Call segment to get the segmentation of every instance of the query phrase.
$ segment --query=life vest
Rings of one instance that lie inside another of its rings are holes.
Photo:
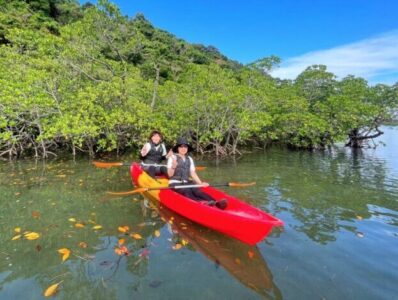
[[[156,145],[151,141],[149,143],[151,147],[149,151],[145,157],[143,157],[143,162],[146,164],[160,164],[162,161],[164,157],[163,155],[164,145],[163,143]],[[157,150],[156,148],[157,146]]]
[[[191,161],[189,157],[190,156],[186,156],[185,161],[178,155],[177,156],[177,166],[174,172],[174,175],[169,179],[183,182],[187,182],[189,181],[190,173]]]

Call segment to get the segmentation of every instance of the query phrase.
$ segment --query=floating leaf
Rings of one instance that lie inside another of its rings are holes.
[[[20,233],[21,232],[21,228],[19,227],[17,227],[13,230],[17,233]]]
[[[154,234],[156,238],[157,237],[160,237],[160,231],[159,230],[155,230]]]
[[[138,240],[143,238],[142,237],[140,234],[136,233],[132,234],[130,234],[131,237]]]
[[[123,245],[125,243],[125,239],[122,238],[118,240],[119,245]]]
[[[130,255],[130,253],[127,247],[123,246],[120,247],[121,251],[125,254],[123,255]]]
[[[81,223],[75,223],[75,225],[73,225],[77,228],[81,228],[85,227],[85,225]]]
[[[25,233],[24,237],[29,240],[35,240],[39,238],[40,236],[41,235],[35,232],[27,232],[29,233]]]
[[[32,211],[31,216],[32,214],[32,217],[37,219],[40,218],[40,212],[36,211]]]
[[[74,218],[69,218],[68,221],[72,222],[76,222],[76,219]]]
[[[65,261],[69,258],[71,251],[69,249],[65,248],[61,248],[61,249],[56,250],[59,251],[57,252],[63,255],[62,258],[63,263]]]
[[[126,256],[130,255],[130,253],[127,247],[123,246],[119,246],[121,247],[116,247],[115,249],[115,253],[119,255],[126,255]]]
[[[102,227],[101,225],[97,225],[93,227],[94,230],[98,230],[103,228]]]
[[[11,239],[13,240],[17,240],[21,238],[23,236],[20,234],[15,236]]]
[[[58,287],[59,285],[62,281],[61,282],[54,284],[48,287],[44,293],[44,296],[47,297],[53,296],[53,295],[57,293]]]
[[[362,238],[364,237],[364,233],[360,232],[356,232],[357,237]]]
[[[87,248],[88,247],[87,243],[83,242],[81,242],[77,245],[79,245],[79,247],[83,248]]]
[[[174,247],[173,245],[173,249],[175,250],[178,250],[182,248],[182,245],[179,243],[177,243],[177,245],[176,243]]]
[[[127,226],[120,226],[119,225],[118,230],[123,233],[127,233],[129,231],[129,227]]]
[[[355,217],[359,220],[362,220],[363,218],[363,217],[358,215]]]

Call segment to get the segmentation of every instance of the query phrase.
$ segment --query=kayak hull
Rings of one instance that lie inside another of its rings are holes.
[[[212,187],[200,188],[217,200],[224,199],[228,200],[228,205],[226,209],[222,210],[215,207],[211,207],[202,202],[195,201],[175,192],[171,189],[155,190],[145,191],[143,195],[163,205],[188,219],[239,240],[250,245],[254,245],[266,237],[270,232],[274,226],[283,226],[283,222],[275,217],[260,210],[232,196]],[[167,179],[155,180],[142,170],[139,164],[133,163],[130,168],[131,175],[134,185],[138,187],[153,188],[167,186]]]

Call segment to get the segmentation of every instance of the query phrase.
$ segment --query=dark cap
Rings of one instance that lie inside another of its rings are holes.
[[[192,151],[193,149],[189,142],[188,142],[186,138],[182,137],[179,137],[177,140],[177,142],[173,148],[172,147],[173,152],[178,152],[178,147],[182,145],[187,145],[188,149],[188,151]]]

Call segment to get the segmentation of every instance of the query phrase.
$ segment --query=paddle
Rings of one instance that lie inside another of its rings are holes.
[[[107,194],[114,195],[128,195],[145,192],[153,190],[177,189],[192,188],[196,188],[205,187],[205,185],[201,184],[193,184],[191,185],[178,185],[170,187],[168,186],[164,186],[149,188],[138,188],[131,191],[123,192],[107,192]],[[252,186],[256,184],[255,182],[246,183],[230,182],[226,182],[228,183],[215,184],[209,185],[207,186],[216,187],[228,186],[231,187],[243,187]]]
[[[107,162],[93,161],[93,163],[96,167],[101,168],[107,168],[123,166],[130,166],[131,164],[132,163],[114,162]],[[203,166],[197,166],[195,167],[197,171],[201,171],[207,168]],[[145,164],[145,166],[165,166],[167,165],[157,164]]]

